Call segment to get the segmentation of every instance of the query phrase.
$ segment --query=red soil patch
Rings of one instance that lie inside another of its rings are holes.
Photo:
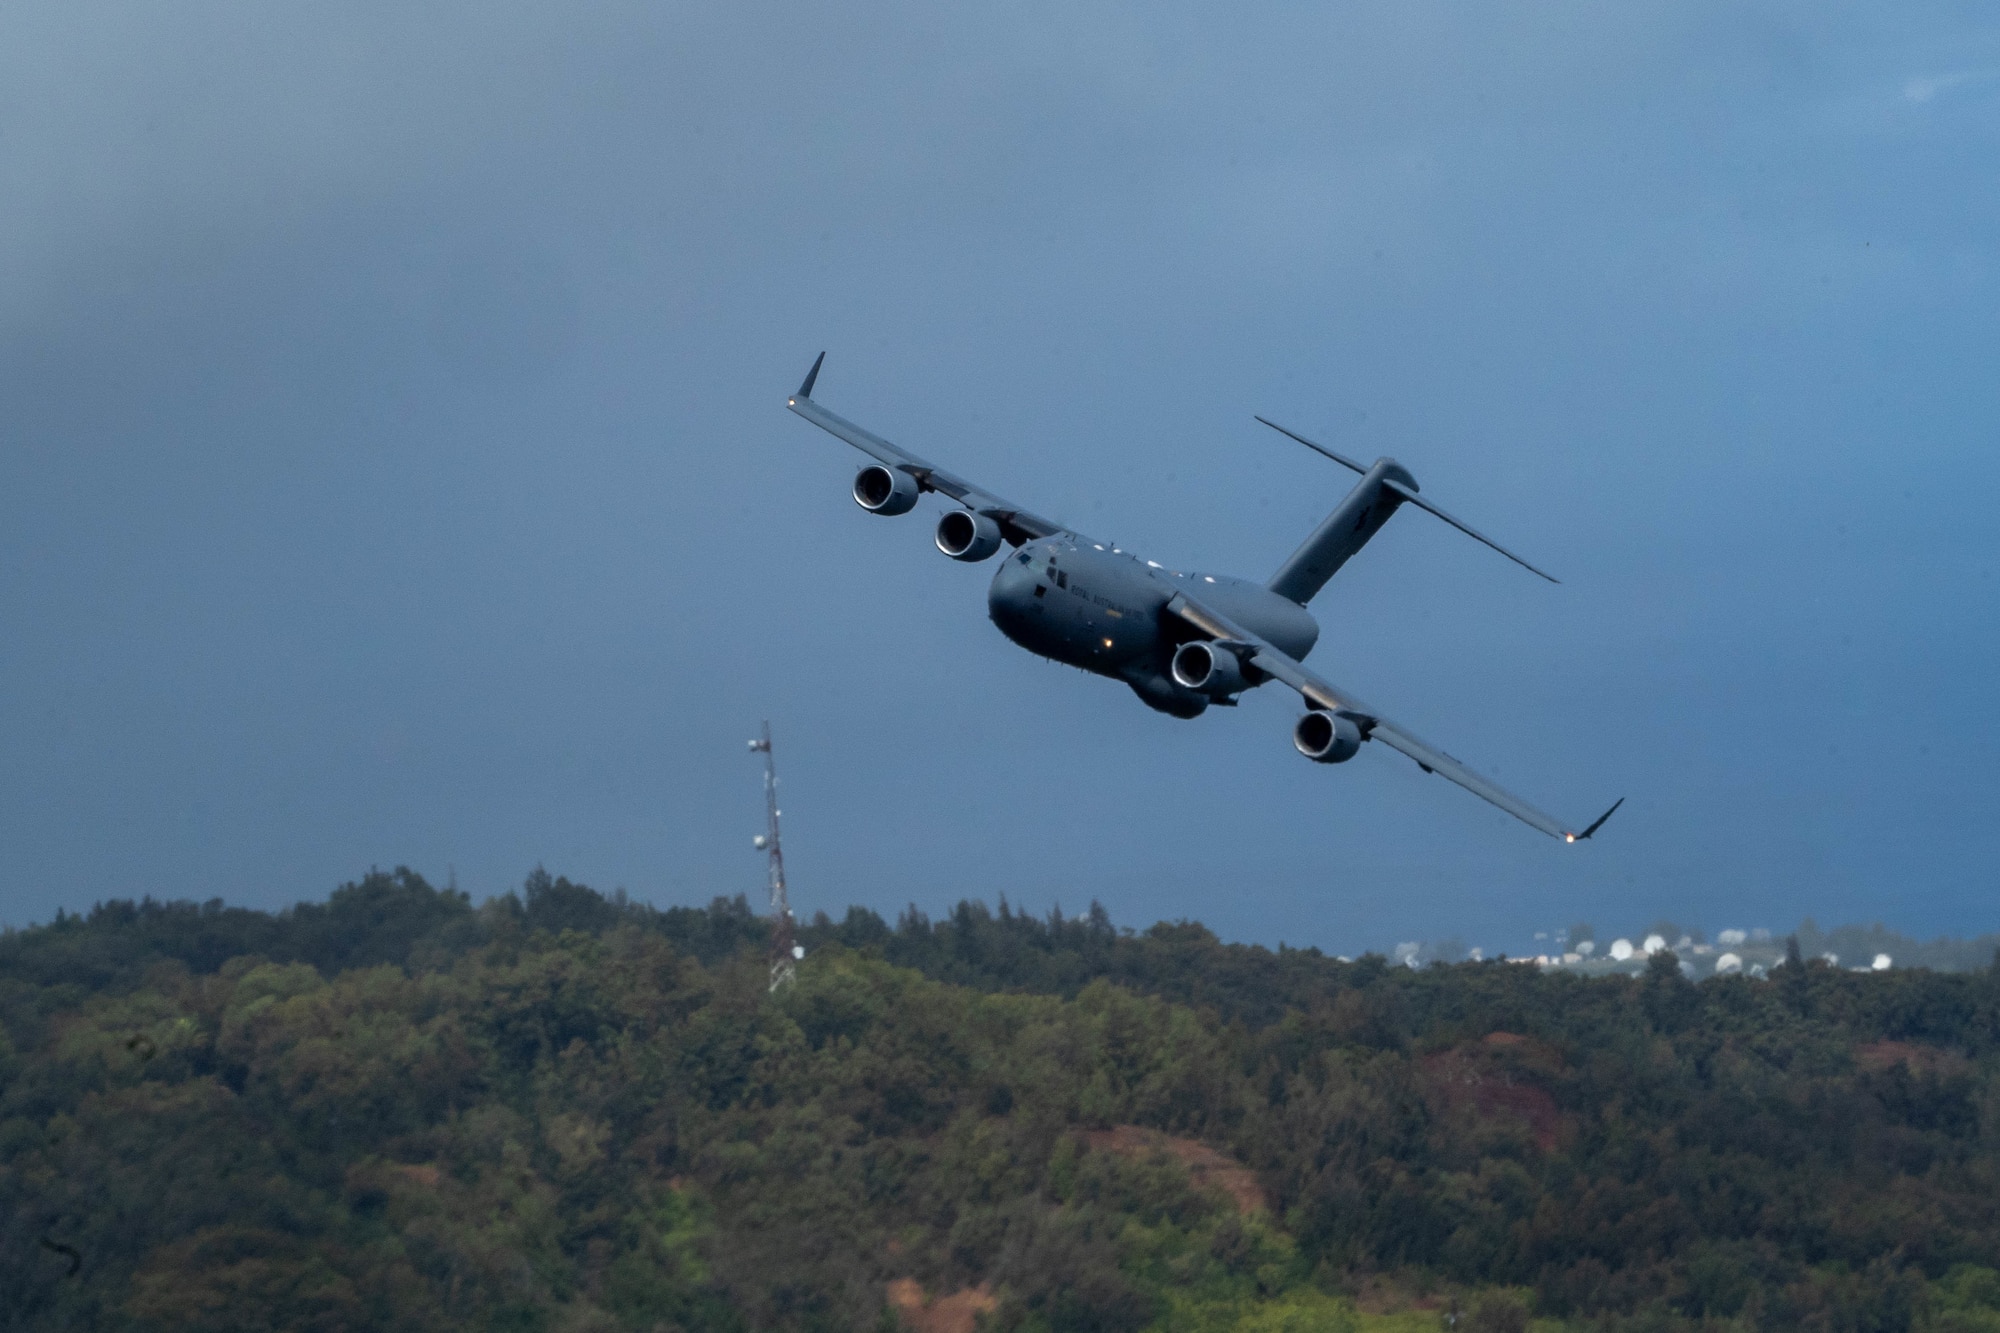
[[[1867,1072],[1882,1072],[1898,1064],[1904,1065],[1912,1074],[1946,1074],[1960,1072],[1969,1064],[1961,1054],[1941,1048],[1892,1040],[1884,1040],[1856,1046],[1854,1053],[1857,1065]]]
[[[440,1170],[436,1165],[424,1164],[399,1164],[394,1168],[407,1178],[428,1188],[436,1189],[441,1178]]]
[[[914,1279],[902,1278],[890,1282],[887,1287],[887,1300],[905,1326],[914,1333],[974,1333],[978,1316],[998,1310],[998,1301],[987,1284],[983,1283],[934,1300],[927,1300],[921,1287]]]
[[[1108,1130],[1088,1131],[1082,1136],[1091,1148],[1130,1157],[1141,1157],[1162,1151],[1183,1164],[1196,1185],[1219,1188],[1232,1199],[1240,1214],[1269,1208],[1268,1200],[1254,1173],[1241,1162],[1193,1139],[1171,1137],[1158,1131],[1134,1125],[1121,1125]]]
[[[1524,1125],[1540,1150],[1551,1151],[1559,1141],[1563,1125],[1563,1114],[1552,1096],[1540,1084],[1534,1074],[1550,1072],[1557,1063],[1552,1052],[1518,1033],[1494,1032],[1478,1042],[1424,1058],[1422,1063],[1434,1095],[1447,1109],[1482,1120],[1510,1120]]]

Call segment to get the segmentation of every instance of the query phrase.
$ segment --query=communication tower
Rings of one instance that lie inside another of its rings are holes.
[[[761,737],[750,741],[749,749],[765,756],[765,789],[767,801],[767,832],[753,839],[753,845],[767,853],[769,865],[769,888],[773,927],[770,961],[770,991],[775,992],[795,979],[797,961],[803,957],[804,950],[795,943],[794,919],[788,903],[780,836],[780,812],[777,802],[777,781],[770,725],[766,720]]]

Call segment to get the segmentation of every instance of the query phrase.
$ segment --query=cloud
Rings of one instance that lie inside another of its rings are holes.
[[[483,893],[542,861],[603,886],[705,899],[762,883],[744,837],[762,815],[738,730],[770,715],[786,745],[800,906],[936,904],[958,893],[1106,905],[1122,921],[1197,914],[1228,935],[1388,947],[1449,912],[1469,935],[1619,897],[1684,913],[1759,912],[1882,915],[1889,900],[1956,930],[1960,903],[1988,912],[1999,630],[1962,609],[1991,599],[1991,400],[1981,362],[2000,306],[1983,138],[1954,116],[1883,112],[1985,87],[2000,64],[2000,24],[1951,9],[1547,1],[1479,9],[1432,0],[1149,7],[647,2],[251,5],[220,0],[133,11],[24,0],[0,12],[0,625],[0,877],[17,920],[123,892],[286,901],[377,863],[443,868]],[[1445,501],[1572,580],[1549,591],[1422,520],[1399,520],[1325,595],[1324,670],[1559,810],[1635,799],[1588,855],[1561,858],[1459,791],[1375,752],[1336,774],[1307,772],[1287,743],[1294,702],[1265,692],[1234,716],[1168,724],[1116,687],[1017,654],[986,625],[980,577],[846,501],[854,459],[781,408],[820,347],[838,409],[1022,501],[1176,563],[1260,575],[1327,514],[1341,480],[1249,422],[1252,409],[1409,462]],[[1897,681],[1897,725],[1881,726],[1880,681]],[[1883,455],[1910,479],[1884,496]]]
[[[2000,68],[1986,70],[1960,71],[1920,76],[1910,79],[1904,86],[1904,98],[1915,103],[1928,103],[1942,94],[1951,93],[1970,85],[1986,82],[2000,76]]]

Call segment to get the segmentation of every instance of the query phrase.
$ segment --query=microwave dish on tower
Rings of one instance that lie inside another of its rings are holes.
[[[804,949],[795,943],[793,916],[789,907],[782,855],[780,832],[780,811],[777,802],[777,782],[770,725],[766,720],[761,737],[748,742],[751,753],[760,752],[765,756],[765,785],[767,812],[767,832],[753,838],[753,846],[767,853],[769,868],[769,888],[773,927],[770,957],[770,991],[775,992],[795,980],[797,962],[804,957]]]

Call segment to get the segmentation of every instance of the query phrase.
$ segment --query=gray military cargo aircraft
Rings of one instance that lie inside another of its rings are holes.
[[[1221,575],[1175,572],[1039,517],[915,456],[820,406],[811,396],[824,359],[823,351],[787,405],[798,414],[876,460],[860,469],[853,484],[854,501],[870,513],[892,516],[910,512],[924,492],[938,492],[964,507],[946,511],[936,526],[935,546],[950,558],[975,563],[1013,546],[989,585],[989,615],[1004,635],[1033,653],[1126,683],[1147,706],[1179,718],[1194,718],[1212,705],[1235,705],[1240,692],[1274,679],[1298,692],[1309,709],[1294,728],[1294,747],[1320,763],[1344,763],[1368,740],[1380,741],[1543,832],[1571,843],[1591,838],[1622,802],[1623,797],[1578,833],[1384,717],[1380,712],[1304,669],[1320,631],[1306,604],[1405,502],[1427,511],[1553,583],[1554,579],[1421,497],[1413,475],[1390,457],[1365,466],[1261,417],[1256,419],[1363,476],[1361,481],[1264,585]]]

